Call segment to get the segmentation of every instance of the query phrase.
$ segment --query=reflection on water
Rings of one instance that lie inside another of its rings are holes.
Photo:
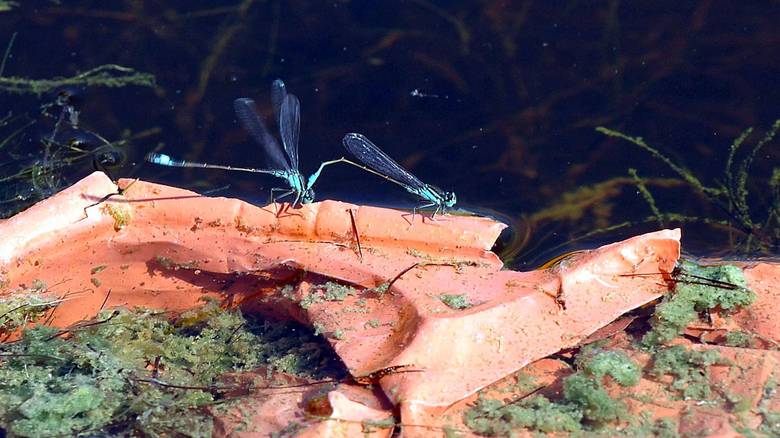
[[[475,211],[492,211],[512,224],[514,233],[506,247],[514,267],[536,266],[557,255],[661,227],[684,226],[685,249],[710,256],[741,251],[754,255],[778,253],[778,176],[773,177],[780,153],[776,139],[756,148],[780,115],[776,28],[780,13],[778,5],[746,5],[711,8],[709,2],[620,3],[459,1],[355,2],[254,1],[158,3],[138,0],[106,6],[87,2],[45,2],[38,6],[21,5],[0,14],[0,46],[17,36],[1,69],[0,86],[7,90],[12,78],[72,78],[104,64],[116,64],[154,75],[154,85],[140,80],[123,87],[103,87],[92,77],[74,103],[58,102],[55,90],[41,95],[20,91],[0,94],[0,196],[4,215],[46,196],[102,165],[115,177],[132,176],[203,190],[230,185],[222,194],[264,203],[275,178],[193,169],[168,169],[143,163],[142,156],[152,150],[192,160],[261,168],[266,161],[237,123],[232,112],[233,99],[244,96],[256,99],[264,115],[272,114],[266,87],[280,76],[301,100],[301,171],[308,176],[320,162],[343,154],[341,140],[346,132],[362,132],[419,179],[457,192],[459,207]],[[415,198],[355,168],[333,166],[318,183],[317,197],[412,208]],[[632,142],[595,131],[599,125],[642,140],[659,154]],[[731,146],[748,127],[756,129],[732,155]]]

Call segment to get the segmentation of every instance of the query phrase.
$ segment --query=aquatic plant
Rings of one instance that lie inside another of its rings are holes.
[[[113,88],[131,85],[150,87],[156,87],[154,76],[148,73],[139,72],[131,68],[113,64],[104,64],[71,77],[66,77],[47,79],[33,79],[21,77],[8,77],[0,76],[0,90],[12,94],[33,94],[39,96],[56,89],[71,86],[94,87],[106,87]]]
[[[780,169],[775,168],[764,189],[770,194],[769,206],[750,206],[748,184],[751,174],[751,168],[760,151],[774,140],[780,128],[779,118],[754,145],[739,158],[746,142],[754,132],[753,127],[749,128],[736,138],[730,146],[723,175],[723,181],[712,184],[705,184],[689,170],[673,161],[657,148],[649,145],[642,137],[633,137],[623,133],[603,127],[596,127],[597,131],[605,135],[624,140],[641,148],[666,165],[686,184],[727,215],[724,219],[687,216],[671,212],[662,212],[651,193],[635,169],[629,169],[629,173],[634,180],[640,193],[650,207],[652,215],[648,220],[657,222],[662,225],[668,222],[702,222],[727,226],[731,230],[734,250],[746,253],[770,253],[780,248]],[[757,216],[764,212],[763,216]]]

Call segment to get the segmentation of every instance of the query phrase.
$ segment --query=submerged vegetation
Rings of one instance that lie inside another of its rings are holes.
[[[93,436],[97,433],[124,435],[169,436],[186,430],[189,436],[211,436],[212,419],[203,408],[215,405],[229,405],[236,401],[225,394],[238,388],[222,382],[221,375],[266,366],[273,370],[309,377],[338,376],[343,373],[324,345],[308,330],[288,324],[246,319],[237,311],[225,311],[212,301],[172,319],[166,313],[143,309],[115,309],[103,311],[94,321],[64,330],[40,325],[23,330],[20,340],[0,346],[0,425],[10,434],[17,436]]]
[[[159,128],[137,133],[124,132],[120,140],[110,141],[99,134],[84,127],[78,105],[78,90],[61,87],[53,96],[43,99],[38,114],[17,114],[9,113],[4,117],[0,117],[0,151],[6,161],[0,163],[0,218],[8,217],[36,202],[51,196],[71,183],[73,179],[85,176],[87,171],[98,170],[111,174],[127,164],[127,148],[132,142],[158,134]],[[126,83],[119,81],[115,86],[121,86]]]
[[[32,94],[39,96],[57,89],[72,87],[105,87],[114,88],[132,85],[148,87],[156,87],[154,75],[137,71],[131,68],[112,64],[102,65],[71,77],[48,79],[33,79],[17,77],[4,77],[0,75],[0,92],[15,94]]]
[[[774,168],[771,177],[763,182],[764,186],[756,186],[756,190],[769,195],[765,205],[750,203],[749,180],[751,176],[752,167],[762,150],[772,143],[780,129],[780,118],[746,151],[746,143],[754,131],[752,127],[746,130],[734,140],[729,149],[722,180],[714,184],[705,184],[689,170],[678,164],[655,148],[651,146],[641,137],[633,137],[620,132],[603,127],[595,128],[602,134],[627,141],[646,151],[669,167],[680,179],[708,202],[726,213],[726,217],[722,219],[692,216],[671,212],[662,212],[653,195],[635,169],[628,169],[639,191],[653,213],[646,221],[657,222],[662,226],[670,222],[680,222],[684,223],[701,222],[725,227],[731,233],[734,251],[750,254],[761,253],[775,253],[780,247],[780,168]]]
[[[115,64],[105,64],[72,76],[47,79],[34,79],[23,77],[4,76],[17,34],[13,33],[0,63],[0,94],[33,95],[39,99],[40,104],[36,111],[25,112],[2,109],[0,117],[0,192],[0,219],[10,216],[36,202],[52,195],[71,183],[72,179],[86,176],[85,167],[90,166],[92,170],[100,170],[110,174],[127,163],[126,147],[130,142],[157,133],[157,128],[134,135],[126,131],[120,140],[110,141],[99,134],[84,127],[81,118],[80,100],[84,90],[102,87],[117,88],[129,86],[156,88],[154,75]]]

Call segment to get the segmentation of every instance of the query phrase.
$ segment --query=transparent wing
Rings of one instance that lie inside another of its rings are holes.
[[[264,149],[268,158],[269,165],[274,169],[290,169],[290,165],[283,153],[277,141],[269,132],[257,111],[255,103],[252,99],[246,98],[239,98],[234,101],[234,106],[235,112],[242,126]]]
[[[293,169],[299,169],[298,147],[300,124],[300,105],[296,96],[289,94],[284,97],[281,107],[280,120],[280,132],[285,150],[290,160],[290,163]]]
[[[281,106],[287,94],[286,87],[284,83],[281,79],[277,79],[273,81],[271,88],[271,98],[273,110],[274,112],[275,122],[278,126],[280,123]]]
[[[386,154],[362,134],[350,133],[344,137],[343,142],[345,148],[366,165],[377,172],[386,176],[394,180],[400,184],[415,189],[421,189],[425,187],[425,184],[415,176],[404,169],[394,160]]]

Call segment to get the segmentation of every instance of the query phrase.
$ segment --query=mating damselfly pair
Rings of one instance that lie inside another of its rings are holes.
[[[300,126],[300,103],[295,95],[287,93],[285,84],[278,78],[271,85],[271,99],[275,118],[278,125],[284,152],[265,125],[252,99],[242,98],[234,100],[234,109],[239,121],[245,130],[263,147],[272,168],[266,169],[240,167],[176,160],[165,154],[151,153],[146,156],[147,161],[164,166],[217,169],[269,174],[283,179],[287,182],[288,188],[271,188],[271,198],[273,202],[287,196],[295,196],[292,207],[313,202],[315,196],[313,186],[326,166],[338,163],[347,163],[372,173],[398,185],[422,199],[426,203],[413,209],[434,207],[433,218],[439,211],[444,212],[456,204],[456,195],[425,183],[402,167],[362,134],[352,133],[346,134],[343,140],[344,147],[366,166],[342,157],[338,159],[323,162],[316,171],[307,178],[300,172],[298,149]],[[277,192],[285,192],[276,197]]]

